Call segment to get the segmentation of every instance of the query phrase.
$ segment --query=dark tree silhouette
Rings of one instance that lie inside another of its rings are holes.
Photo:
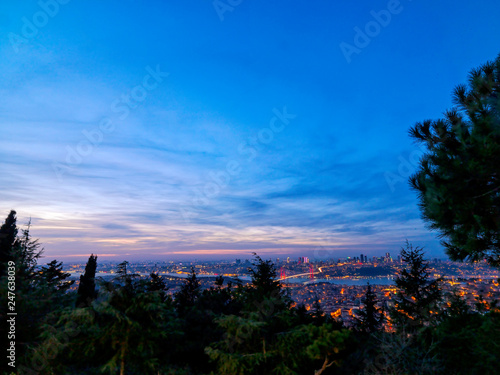
[[[394,299],[394,306],[391,310],[391,317],[397,328],[411,332],[417,330],[437,317],[437,313],[439,309],[439,303],[441,300],[441,291],[439,287],[440,279],[431,280],[428,270],[428,264],[424,259],[423,249],[419,247],[414,247],[407,241],[406,248],[401,249],[401,258],[407,265],[400,273],[395,281],[396,286],[399,290]]]
[[[323,309],[321,305],[319,297],[316,295],[312,306],[311,313],[311,317],[313,321],[313,324],[319,326],[323,324],[327,321],[328,318]]]
[[[175,294],[175,301],[178,308],[182,313],[188,308],[194,305],[195,301],[197,300],[201,293],[200,288],[200,282],[197,277],[195,272],[194,267],[192,267],[190,276],[186,280],[180,291]]]
[[[274,264],[271,260],[263,261],[255,252],[254,254],[256,261],[252,267],[248,269],[252,278],[252,284],[254,288],[254,296],[256,300],[262,300],[272,298],[281,298],[284,293],[279,280],[277,280],[277,271]]]
[[[129,262],[128,261],[124,261],[117,265],[117,269],[116,273],[118,274],[118,278],[126,278],[128,274],[128,270],[127,268],[129,264]]]
[[[377,307],[377,301],[376,294],[372,290],[371,285],[368,283],[367,289],[363,301],[364,306],[358,313],[356,318],[356,328],[363,332],[371,333],[379,331],[382,326],[384,320],[384,316],[382,310]]]
[[[86,265],[84,274],[80,276],[80,281],[77,293],[78,295],[76,303],[76,307],[84,307],[89,306],[92,301],[97,297],[95,281],[95,276],[97,265],[97,255],[91,254]]]
[[[452,260],[475,261],[486,258],[490,264],[500,266],[500,172],[499,168],[500,162],[500,55],[494,62],[490,62],[470,72],[468,85],[459,85],[455,88],[453,100],[456,107],[446,112],[444,119],[424,121],[415,125],[409,132],[412,138],[426,146],[427,151],[421,159],[418,171],[410,179],[410,185],[417,193],[423,218],[432,230],[437,230],[448,255]]]
[[[11,210],[4,223],[0,228],[0,277],[6,274],[7,265],[8,261],[14,260],[14,247],[17,237],[18,230],[16,223],[17,220],[16,215],[16,211]]]
[[[46,283],[49,288],[56,292],[65,292],[74,284],[74,280],[66,281],[66,280],[71,274],[63,272],[62,262],[57,262],[57,260],[53,260],[45,266],[42,267],[39,273],[41,280]]]

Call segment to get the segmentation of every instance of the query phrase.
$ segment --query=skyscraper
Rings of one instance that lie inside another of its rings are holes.
[[[364,256],[361,252],[360,258],[360,262],[363,263],[364,261]]]

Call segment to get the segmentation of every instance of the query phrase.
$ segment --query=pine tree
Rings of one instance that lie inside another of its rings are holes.
[[[168,289],[169,289],[166,285],[164,280],[157,273],[151,272],[149,276],[150,276],[150,279],[147,284],[147,291],[150,292],[157,292],[159,295],[162,302],[167,302],[167,300],[170,304],[172,301],[171,297],[167,293]]]
[[[31,228],[31,219],[27,225],[27,229],[22,229],[22,235],[15,241],[14,250],[14,257],[16,262],[16,266],[18,270],[18,277],[23,279],[31,285],[36,281],[36,269],[38,264],[38,260],[42,257],[44,250],[41,246],[38,239],[32,239],[30,232]]]
[[[419,169],[410,179],[410,185],[417,193],[423,218],[431,229],[438,231],[449,257],[453,260],[472,262],[485,259],[492,265],[500,266],[500,175],[498,166],[500,165],[500,54],[494,62],[490,62],[470,72],[468,85],[458,85],[454,92],[453,100],[456,107],[445,112],[445,118],[433,121],[429,120],[416,124],[410,131],[410,136],[418,142],[426,146],[427,151],[421,159]]]
[[[175,295],[175,302],[178,309],[183,312],[188,308],[194,306],[195,302],[199,297],[201,292],[200,289],[201,288],[199,279],[197,277],[193,266],[191,269],[191,274],[187,277],[186,281],[179,291]]]
[[[86,265],[84,274],[80,276],[80,281],[77,293],[78,295],[76,303],[76,307],[82,307],[89,306],[92,301],[97,297],[95,281],[95,277],[97,265],[97,254],[95,257],[92,253]]]
[[[38,274],[39,279],[44,283],[54,292],[60,292],[64,293],[74,284],[74,280],[66,281],[67,278],[70,277],[70,273],[65,273],[63,270],[62,262],[57,262],[57,260],[53,260],[45,266],[42,267]]]
[[[381,329],[384,319],[384,315],[381,309],[377,305],[377,299],[376,295],[372,290],[371,285],[368,283],[366,292],[363,301],[363,307],[358,313],[355,319],[356,323],[355,325],[357,329],[361,330],[362,332],[371,333],[379,331]]]
[[[406,247],[401,249],[401,258],[407,265],[400,273],[395,281],[398,292],[395,297],[394,302],[394,306],[391,310],[391,319],[396,327],[401,330],[414,331],[433,321],[437,316],[441,299],[441,291],[439,285],[441,279],[431,280],[428,270],[428,264],[424,259],[423,249],[419,247],[414,248],[407,240]]]
[[[277,271],[274,264],[271,260],[263,261],[255,252],[256,263],[254,263],[254,267],[248,269],[252,278],[252,283],[256,295],[262,299],[281,296],[282,292],[281,284],[277,279]]]
[[[284,326],[282,330],[273,332],[272,337],[262,334],[270,329],[266,322],[257,320],[254,312],[247,317],[240,317],[232,315],[223,317],[218,321],[225,331],[224,339],[206,348],[207,353],[217,366],[217,374],[224,375],[239,374],[243,375],[258,374],[318,374],[328,373],[329,369],[340,365],[350,333],[347,329],[338,330],[332,323],[321,324],[317,326],[313,324],[293,325]]]
[[[491,311],[481,313],[473,312],[464,299],[454,292],[449,298],[446,311],[442,315],[440,324],[432,330],[432,340],[436,343],[435,352],[442,361],[445,366],[447,374],[498,374],[498,358],[500,351],[500,314]]]

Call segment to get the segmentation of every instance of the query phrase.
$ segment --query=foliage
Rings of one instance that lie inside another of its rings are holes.
[[[84,274],[80,276],[80,280],[77,292],[78,296],[76,303],[76,307],[81,307],[90,306],[91,302],[97,297],[95,281],[95,277],[97,266],[97,254],[95,257],[92,253],[87,262],[85,269]]]
[[[281,362],[290,369],[299,368],[297,358],[303,357],[305,363],[304,370],[310,366],[314,368],[314,374],[319,375],[332,365],[339,366],[342,358],[341,353],[350,334],[347,329],[338,330],[331,324],[326,323],[320,326],[306,325],[293,330],[292,333],[283,336],[283,341],[290,343],[280,350],[280,355],[285,358],[288,358],[294,366],[290,366],[284,361]],[[298,337],[294,337],[293,331],[300,333]],[[302,344],[303,339],[307,345]]]
[[[88,307],[67,309],[61,312],[55,322],[56,336],[70,336],[69,345],[65,345],[51,364],[50,371],[61,373],[82,371],[86,373],[96,370],[113,374],[117,373],[124,374],[129,373],[156,374],[164,363],[170,356],[169,351],[173,349],[173,341],[168,340],[180,336],[176,326],[177,322],[173,315],[173,308],[163,300],[160,289],[150,291],[150,280],[141,280],[125,271],[126,264],[121,263],[117,278],[111,281],[102,282],[100,292],[101,296]],[[43,334],[44,340],[36,351],[42,352],[52,344],[54,334]],[[78,334],[68,334],[68,327],[78,327]],[[92,368],[87,367],[92,363]]]
[[[197,277],[193,266],[191,269],[191,273],[186,280],[180,291],[175,294],[175,301],[177,308],[183,311],[193,306],[201,293],[200,288],[200,282]]]
[[[337,324],[327,318],[317,302],[312,314],[306,316],[303,307],[296,309],[292,308],[288,297],[276,277],[276,270],[272,261],[264,261],[256,255],[256,261],[251,269],[252,281],[250,287],[238,290],[238,298],[245,302],[240,314],[225,315],[216,320],[224,334],[222,339],[208,346],[205,351],[216,365],[216,374],[300,374],[309,372],[317,374],[321,374],[332,366],[340,363],[340,354],[350,333],[346,330],[341,331]]]
[[[440,279],[435,280],[431,280],[428,271],[428,264],[424,259],[424,254],[422,248],[412,246],[407,240],[406,247],[401,249],[401,258],[407,265],[400,273],[395,281],[398,292],[394,299],[394,306],[390,312],[393,323],[397,329],[412,332],[434,321],[437,317],[439,309],[439,303],[441,300],[441,291],[439,287]]]
[[[432,332],[432,337],[436,344],[433,349],[444,365],[448,373],[455,374],[467,374],[471,375],[488,374],[498,374],[498,359],[500,352],[500,314],[494,312],[486,314],[480,314],[469,312],[462,308],[459,310],[455,310],[453,314],[448,314],[441,324]]]
[[[62,267],[63,269],[62,262],[57,262],[57,260],[53,260],[45,266],[42,267],[38,274],[38,277],[42,283],[46,284],[48,288],[52,289],[53,293],[60,292],[65,292],[74,284],[74,280],[70,281],[65,281],[71,274],[63,272]]]
[[[55,260],[51,262],[46,266],[38,267],[38,261],[44,251],[37,239],[32,239],[30,232],[30,222],[25,229],[19,230],[16,222],[15,211],[11,211],[0,230],[3,234],[1,243],[3,255],[9,255],[2,260],[13,261],[15,265],[15,279],[16,337],[16,356],[21,366],[30,362],[29,354],[32,347],[39,343],[39,336],[43,331],[42,327],[46,319],[55,311],[68,305],[71,300],[71,295],[66,293],[71,283],[65,280],[70,276],[62,271],[62,263]],[[7,295],[5,274],[0,280],[0,291],[2,295]],[[5,317],[7,304],[2,303],[0,307],[0,314]],[[7,337],[4,331],[4,324],[2,324],[2,341]],[[6,265],[2,261],[2,268]],[[1,361],[3,367],[5,362]]]
[[[427,147],[427,151],[420,161],[419,169],[410,179],[411,187],[417,191],[423,218],[431,229],[438,231],[448,254],[452,260],[461,260],[476,261],[485,258],[493,265],[500,266],[500,177],[498,167],[500,163],[500,54],[497,59],[471,71],[467,85],[459,85],[455,88],[453,100],[456,107],[446,112],[444,119],[422,121],[410,129],[410,136]]]
[[[18,229],[16,224],[17,220],[16,215],[16,211],[11,210],[6,219],[4,223],[0,228],[0,278],[6,274],[7,265],[8,261],[14,260],[14,249],[17,238]]]
[[[405,375],[414,374],[422,375],[451,374],[446,371],[438,357],[433,351],[436,344],[432,342],[428,343],[423,342],[419,335],[410,335],[403,331],[393,333],[379,333],[372,335],[372,339],[376,342],[375,350],[369,357],[364,359],[365,367],[361,374],[368,375],[388,374],[393,375]]]
[[[372,290],[369,282],[367,288],[363,302],[364,306],[357,314],[355,321],[356,322],[355,327],[359,330],[366,333],[372,333],[376,332],[380,330],[384,322],[385,318],[383,312],[381,308],[377,307],[377,301],[376,294]]]
[[[256,293],[253,294],[257,295],[263,299],[279,295],[282,291],[280,282],[276,280],[277,276],[277,272],[276,268],[271,260],[263,261],[255,252],[254,254],[256,261],[253,266],[248,269],[252,279],[252,284]]]

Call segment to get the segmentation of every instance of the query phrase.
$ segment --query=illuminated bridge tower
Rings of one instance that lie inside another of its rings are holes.
[[[310,276],[309,274],[310,279],[314,279],[314,272],[313,265],[311,264],[309,264],[309,270]]]
[[[284,268],[282,267],[281,266],[280,273],[280,279],[282,280],[286,278],[286,272]]]

